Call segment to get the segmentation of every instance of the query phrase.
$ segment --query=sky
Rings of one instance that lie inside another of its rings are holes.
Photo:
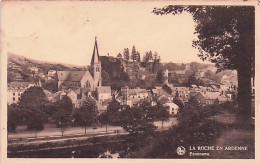
[[[4,53],[8,52],[21,55],[29,58],[46,61],[65,63],[82,66],[90,64],[95,38],[97,37],[99,53],[102,56],[106,55],[115,56],[119,53],[123,53],[123,48],[129,48],[130,53],[134,44],[136,50],[140,52],[141,56],[147,51],[157,52],[163,62],[167,62],[184,63],[193,61],[202,62],[197,56],[198,50],[192,47],[192,40],[196,39],[195,30],[195,25],[190,14],[186,13],[177,16],[169,15],[159,16],[151,13],[154,7],[162,7],[171,4],[170,2],[159,3],[157,2],[122,2],[110,2],[98,1],[100,2],[64,1],[48,2],[44,1],[38,2],[33,1],[27,2],[18,1],[14,2],[2,2],[2,25],[1,29],[2,37],[2,44],[4,48]]]

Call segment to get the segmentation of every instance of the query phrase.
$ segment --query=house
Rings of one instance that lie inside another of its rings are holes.
[[[173,100],[173,96],[165,91],[165,90],[162,89],[162,87],[156,87],[156,89],[152,89],[152,93],[154,97],[154,99],[158,100],[158,102],[159,100],[161,104],[164,104]]]
[[[31,72],[38,73],[38,68],[36,67],[30,67],[29,69]]]
[[[188,87],[175,87],[175,91],[177,96],[183,99],[184,102],[188,102],[188,101],[190,98],[190,91]]]
[[[129,105],[130,107],[137,106],[140,102],[142,100],[150,99],[148,91],[145,89],[135,88],[137,89],[130,89],[127,87],[123,87],[121,90],[121,96],[116,99],[123,105]]]
[[[58,89],[61,90],[72,88],[87,88],[91,90],[92,91],[97,90],[95,89],[99,86],[102,86],[101,69],[101,63],[98,50],[97,40],[95,38],[95,41],[93,53],[91,62],[90,71],[57,71]]]
[[[56,102],[60,100],[64,97],[66,96],[70,98],[72,102],[73,108],[78,108],[80,107],[82,103],[82,99],[80,98],[79,97],[77,93],[73,90],[69,89],[70,90],[59,91],[55,93],[52,95],[47,96],[48,99],[52,102]],[[45,94],[47,95],[46,92]]]
[[[35,86],[35,84],[31,82],[10,82],[9,84],[8,82],[7,95],[7,103],[9,104],[16,103],[20,100],[21,96],[21,94],[29,88],[33,86]]]
[[[141,99],[145,99],[148,98],[148,93],[146,89],[142,89],[138,88],[133,90],[136,92],[137,98]]]
[[[100,104],[104,103],[103,102],[103,101],[108,100],[110,100],[112,98],[111,91],[111,87],[109,86],[100,86],[98,87],[97,88],[97,99]]]
[[[205,99],[206,106],[207,105],[218,104],[219,102],[218,98],[220,97],[220,93],[218,92],[204,92],[206,93],[201,93],[202,95]]]
[[[169,112],[169,114],[173,114],[176,115],[179,111],[179,106],[172,102],[167,102],[169,103],[166,103],[163,105],[165,108],[166,106]]]
[[[50,77],[50,78],[55,76],[56,72],[56,70],[49,70],[48,73],[48,77]]]

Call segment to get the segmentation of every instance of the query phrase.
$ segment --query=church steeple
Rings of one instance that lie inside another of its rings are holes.
[[[97,37],[95,37],[95,42],[93,52],[91,63],[91,65],[95,63],[99,63],[100,61],[98,49],[97,41]]]
[[[97,37],[95,37],[95,42],[93,52],[91,63],[91,68],[94,80],[94,87],[97,88],[95,87],[100,86],[102,85],[101,81],[102,83],[101,74],[101,63],[99,55],[98,47],[97,42]]]

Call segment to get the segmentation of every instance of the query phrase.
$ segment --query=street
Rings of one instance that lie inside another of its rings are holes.
[[[35,131],[27,131],[26,126],[27,125],[19,125],[21,126],[17,126],[16,131],[15,133],[8,133],[8,139],[11,140],[25,139],[30,138],[34,138],[35,136]],[[60,128],[57,128],[55,124],[45,124],[43,130],[37,132],[37,138],[52,137],[59,137],[61,136],[61,132]],[[69,127],[67,128],[66,128],[64,133],[63,136],[82,135],[86,134],[85,133],[85,131],[84,127]],[[98,125],[96,129],[93,129],[93,127],[87,127],[86,132],[87,135],[90,134],[106,133],[106,127],[104,124],[102,127]],[[170,120],[166,122],[163,122],[163,129],[166,129],[173,125],[176,125],[177,123],[177,119],[175,118],[170,118]],[[109,126],[108,124],[107,128],[107,132],[113,132],[117,130],[118,132],[122,132],[125,130],[121,127],[117,126]],[[157,126],[159,130],[162,129],[162,122],[160,121],[156,122],[154,122],[155,126]]]

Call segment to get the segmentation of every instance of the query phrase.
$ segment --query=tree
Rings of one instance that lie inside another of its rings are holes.
[[[193,46],[199,50],[198,56],[203,60],[208,60],[215,64],[219,71],[226,70],[226,69],[237,70],[238,78],[238,100],[237,121],[241,127],[243,126],[247,127],[250,125],[251,117],[251,77],[254,72],[255,54],[255,10],[253,6],[181,6],[173,6],[172,5],[159,9],[156,8],[152,11],[157,14],[168,14],[172,13],[173,15],[182,13],[184,11],[191,13],[195,22],[197,23],[195,28],[198,39],[193,41]]]
[[[198,72],[199,68],[199,63],[195,62],[191,62],[190,65],[190,70],[194,73],[192,74],[196,74]]]
[[[190,77],[188,79],[188,85],[199,85],[199,81],[195,76],[195,74],[194,74],[190,75]]]
[[[136,55],[136,61],[139,62],[140,62],[141,59],[140,54],[137,50]]]
[[[166,91],[168,94],[172,95],[172,89],[166,84],[165,83],[162,87],[162,89]]]
[[[30,87],[21,95],[21,99],[18,103],[18,105],[21,109],[25,116],[27,127],[28,130],[35,130],[35,139],[37,136],[37,132],[38,130],[42,130],[44,128],[43,124],[47,121],[47,117],[44,111],[44,107],[47,102],[47,98],[42,88],[38,87]]]
[[[122,54],[120,52],[117,56],[118,59],[122,59]]]
[[[119,111],[121,110],[121,106],[119,102],[114,99],[116,98],[113,98],[111,102],[109,102],[107,109],[108,119],[109,117],[109,123],[110,125],[114,125],[117,126],[119,122],[120,118],[119,120]]]
[[[82,106],[77,110],[76,111],[74,115],[75,120],[75,124],[79,125],[85,128],[85,136],[86,134],[86,127],[96,122],[98,113],[96,102],[92,99],[91,98],[87,98],[86,102],[85,100]]]
[[[109,123],[109,118],[107,112],[107,111],[103,112],[98,116],[98,119],[101,124],[102,125],[106,125],[106,134],[107,132],[107,126]]]
[[[205,78],[218,82],[222,81],[221,80],[221,75],[217,74],[216,74],[210,70],[208,70],[204,73],[204,77],[207,77]]]
[[[158,120],[162,121],[162,130],[163,128],[163,122],[169,120],[169,115],[170,117],[168,110],[167,112],[167,108],[162,106],[162,104],[158,102],[157,103],[155,107],[156,113],[157,113],[156,115],[158,116],[156,116]]]
[[[139,106],[141,107],[131,108],[126,106],[121,112],[120,110],[120,126],[121,126],[128,132],[132,135],[135,134],[152,134],[156,128],[156,127],[151,121],[151,117],[147,116],[147,113],[143,107]]]
[[[15,132],[17,125],[19,122],[20,120],[21,122],[21,111],[17,104],[10,104],[12,105],[8,105],[7,110],[8,108],[7,113],[8,116],[7,121],[7,128],[8,132]]]
[[[136,51],[135,46],[132,47],[131,59],[134,61],[135,61],[137,57],[136,56],[137,52]]]
[[[109,74],[104,70],[102,70],[102,85],[105,86],[109,86],[111,81]]]
[[[129,60],[129,50],[130,49],[126,48],[124,50],[124,58],[125,60]]]
[[[179,106],[180,109],[183,109],[184,108],[184,104],[183,100],[179,97],[179,94],[177,90],[176,93],[174,100],[173,98],[173,103],[174,103]]]
[[[56,124],[61,130],[62,136],[63,136],[65,129],[71,122],[72,118],[73,105],[71,100],[68,96],[64,96],[63,98],[55,103],[55,108],[54,119],[56,123]]]
[[[58,90],[58,83],[56,81],[52,80],[51,81],[45,82],[42,87],[47,90],[53,93],[57,92]]]
[[[156,81],[161,84],[163,84],[165,80],[165,77],[162,69],[158,71],[156,77]]]
[[[104,112],[101,114],[100,114],[98,118],[101,123],[106,125],[106,133],[107,131],[107,126],[108,124],[116,126],[119,125],[119,120],[120,122],[119,116],[119,112],[121,108],[121,107],[120,103],[115,100],[115,98],[113,98],[111,102],[109,102],[106,112]]]

